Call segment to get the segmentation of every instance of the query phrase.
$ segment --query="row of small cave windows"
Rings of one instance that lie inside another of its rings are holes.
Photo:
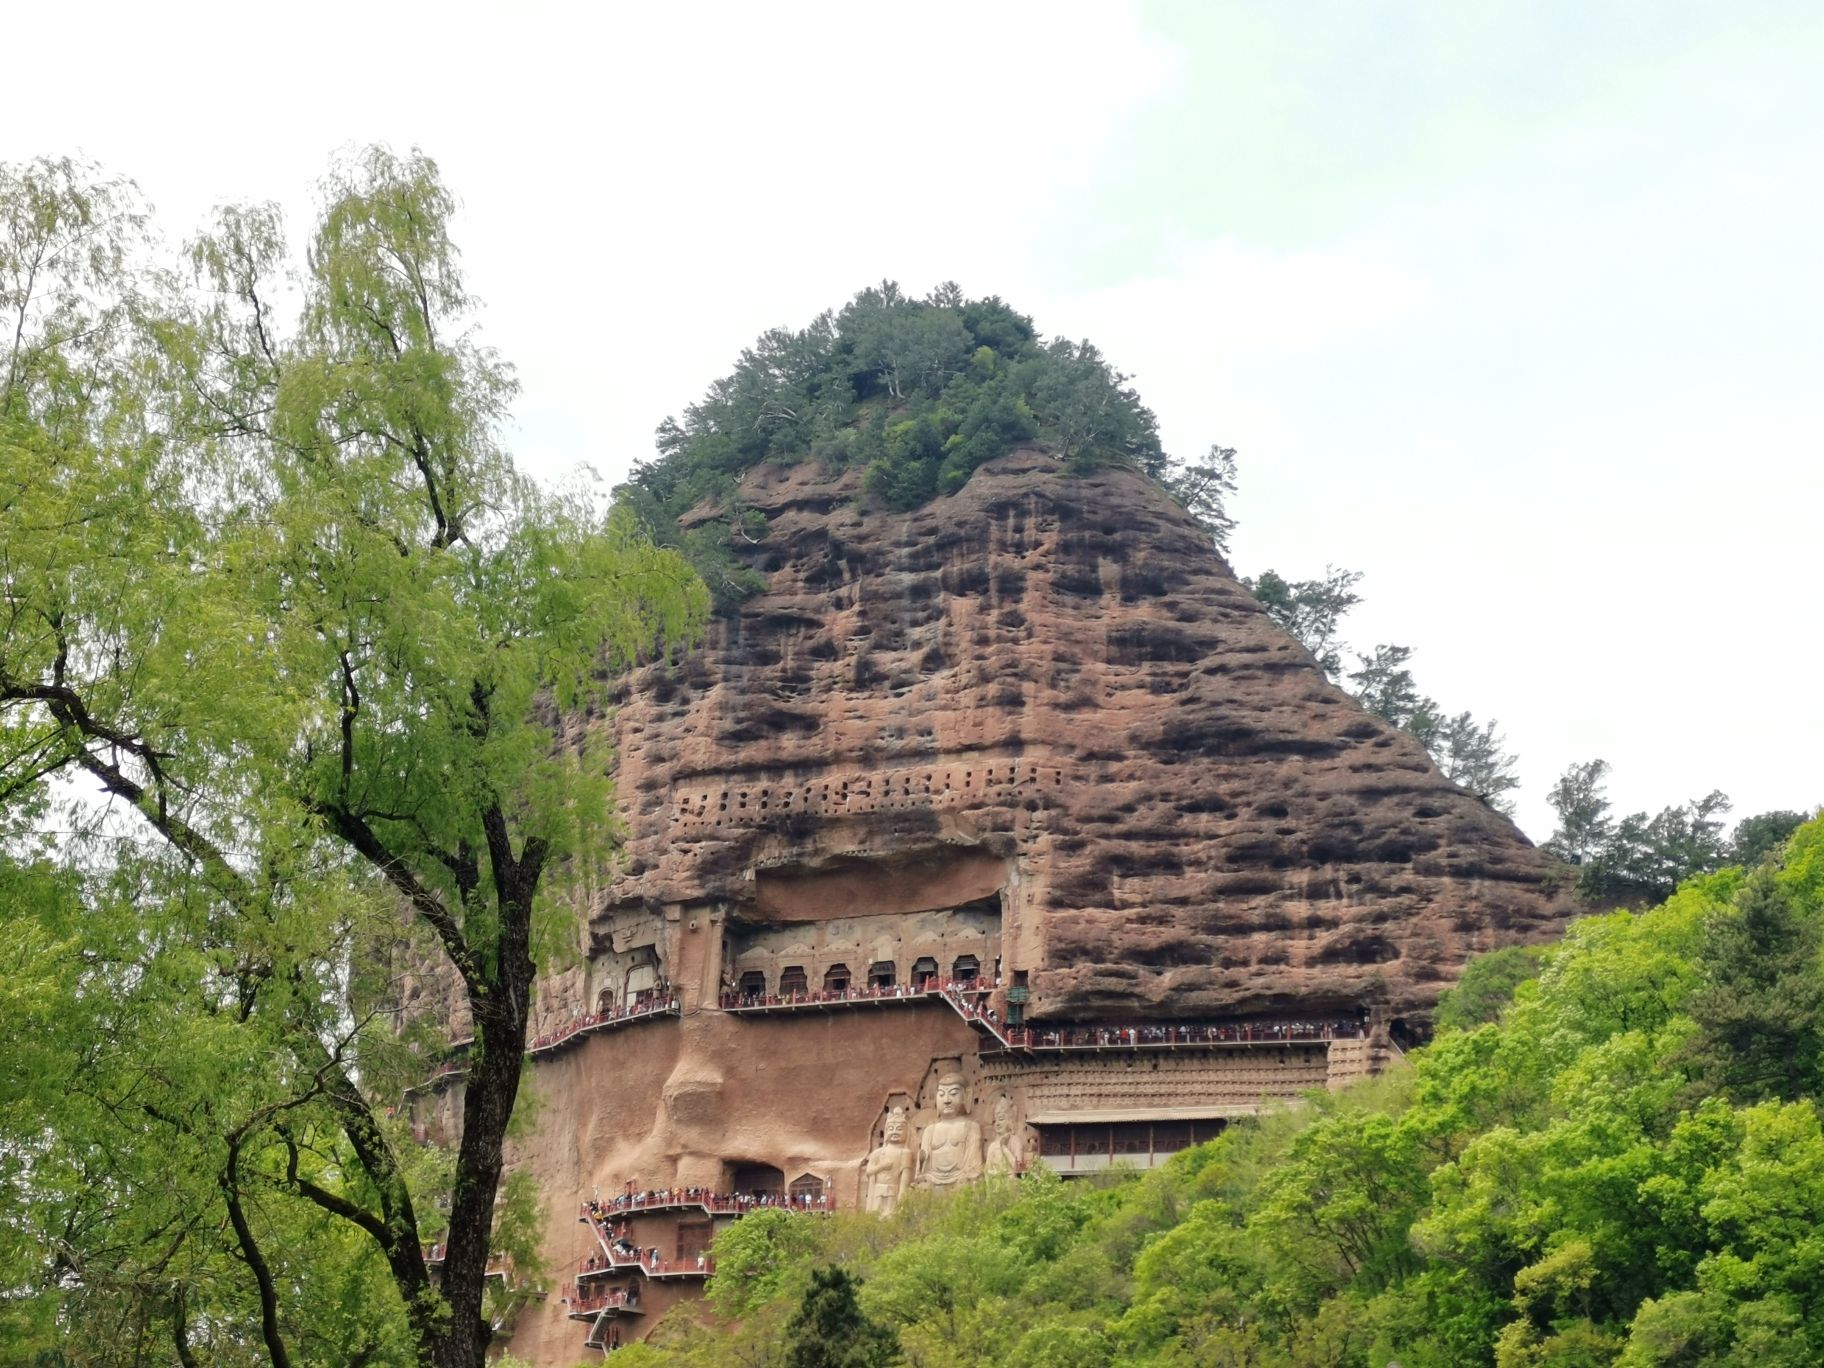
[[[890,798],[897,786],[901,797],[914,796],[922,788],[922,797],[952,791],[952,771],[941,771],[942,790],[933,789],[939,777],[939,771],[926,771],[921,774],[885,777],[882,784],[881,798]],[[727,813],[731,797],[735,797],[738,810],[747,809],[751,795],[763,810],[771,803],[773,791],[770,787],[756,790],[724,790],[718,794],[718,812]],[[873,798],[873,777],[838,782],[836,801],[847,803],[852,796],[864,799]],[[809,805],[812,795],[819,792],[819,786],[807,786],[796,790],[780,789],[781,806],[790,806],[796,796],[802,805]],[[996,780],[996,767],[990,767],[984,774],[984,785],[1010,785],[1019,783],[1019,768],[1017,764],[1008,767],[1003,778]],[[702,816],[707,810],[711,794],[702,791],[695,798],[696,815]],[[1026,783],[1041,783],[1041,772],[1038,766],[1028,766]],[[962,788],[973,789],[974,770],[963,771]],[[821,799],[826,803],[831,799],[831,783],[820,785]],[[1052,772],[1055,786],[1062,787],[1062,770]],[[692,803],[687,799],[683,807],[688,811]]]
[[[779,996],[806,993],[811,989],[809,975],[803,966],[792,965],[781,969],[778,991]],[[889,988],[898,984],[897,967],[894,961],[878,961],[867,966],[866,985],[870,988]],[[822,980],[822,989],[827,992],[847,992],[854,981],[849,966],[838,963],[825,970]],[[939,978],[940,972],[937,960],[928,956],[917,959],[913,964],[909,981],[915,987],[923,989]],[[953,962],[950,979],[960,982],[971,982],[981,975],[980,959],[972,954],[963,954]],[[761,997],[769,993],[764,971],[750,970],[740,976],[738,988],[742,997]]]

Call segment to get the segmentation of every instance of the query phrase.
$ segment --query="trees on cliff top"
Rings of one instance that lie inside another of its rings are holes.
[[[557,730],[609,671],[691,634],[707,611],[703,588],[677,554],[655,549],[624,517],[604,522],[585,496],[541,490],[517,474],[497,435],[513,378],[477,337],[448,225],[453,203],[428,159],[373,150],[336,168],[300,273],[270,206],[227,209],[174,267],[157,261],[133,187],[63,161],[0,172],[0,740],[4,740],[5,878],[36,893],[8,902],[2,951],[22,970],[0,1026],[33,1031],[31,1104],[0,1111],[16,1257],[5,1269],[10,1314],[29,1304],[55,1324],[109,1326],[123,1359],[155,1343],[182,1361],[480,1363],[489,1337],[482,1299],[507,1127],[517,1099],[535,962],[562,922],[551,889],[569,860],[597,864],[611,842],[605,757],[590,737]],[[445,1189],[383,1104],[425,1064],[389,1013],[402,954],[442,961],[473,1016],[460,1139]],[[448,1250],[434,1285],[421,1246],[435,1234]]]
[[[704,398],[658,428],[658,458],[640,466],[617,495],[662,541],[686,550],[725,603],[754,589],[723,543],[741,518],[736,490],[741,474],[763,461],[817,459],[831,465],[864,467],[867,491],[890,507],[904,510],[960,488],[977,466],[1030,440],[1046,441],[1074,469],[1119,460],[1160,478],[1169,472],[1154,416],[1120,372],[1090,342],[1040,338],[1032,323],[997,297],[969,300],[950,282],[919,300],[889,281],[861,292],[838,312],[822,314],[803,330],[771,329],[742,353],[733,372],[711,385]],[[714,536],[681,528],[678,519],[705,498],[718,503],[727,519]],[[1206,504],[1221,493],[1201,482]]]

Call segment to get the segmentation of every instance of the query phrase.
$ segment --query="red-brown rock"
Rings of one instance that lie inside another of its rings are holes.
[[[1008,968],[1030,969],[1035,1019],[1204,1017],[1384,1006],[1392,1017],[1422,1018],[1471,953],[1550,934],[1569,909],[1545,891],[1553,865],[1505,819],[1441,777],[1415,740],[1371,716],[1322,676],[1307,652],[1268,619],[1191,519],[1148,479],[1122,468],[1066,477],[1051,455],[1026,449],[982,467],[960,493],[902,515],[865,507],[853,472],[833,478],[814,463],[760,466],[742,489],[767,526],[746,555],[768,587],[715,624],[705,645],[678,666],[648,668],[631,685],[613,719],[628,859],[603,906],[718,901],[772,918],[806,906],[946,908],[1006,883],[1002,953]]]

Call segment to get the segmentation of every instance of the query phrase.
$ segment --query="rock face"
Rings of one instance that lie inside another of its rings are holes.
[[[1186,515],[1138,473],[1117,469],[1064,478],[1050,454],[1026,449],[982,466],[960,493],[904,515],[863,508],[854,473],[832,478],[812,463],[757,468],[742,493],[767,524],[745,555],[768,583],[679,665],[649,667],[630,683],[611,720],[627,856],[587,909],[583,961],[540,985],[541,1030],[662,1000],[667,1014],[588,1034],[533,1066],[543,1119],[519,1153],[551,1200],[548,1262],[569,1277],[608,1248],[575,1214],[579,1198],[674,1186],[818,1194],[842,1207],[876,1199],[864,1156],[932,1153],[989,1154],[1081,1172],[1128,1156],[1143,1164],[1272,1099],[1368,1073],[1388,1059],[1387,1031],[1417,1030],[1470,954],[1552,934],[1569,909],[1544,891],[1553,866],[1505,820],[1439,776],[1415,741],[1363,712],[1264,614]],[[633,1219],[632,1244],[689,1262],[723,1221],[708,1209]],[[573,1362],[585,1331],[550,1305],[521,1322],[513,1347],[541,1362]],[[689,1280],[651,1282],[632,1336]],[[1191,1021],[1204,1033],[1190,1049],[1146,1050]],[[917,992],[930,978],[963,982],[952,996]],[[1040,1035],[1011,1040],[1020,1013]]]
[[[1504,819],[1441,778],[1412,738],[1363,713],[1255,604],[1188,517],[1139,474],[1117,469],[1060,479],[1053,457],[1027,450],[985,466],[960,493],[903,516],[862,511],[853,478],[830,481],[812,464],[760,467],[743,492],[768,523],[751,559],[769,583],[677,670],[650,669],[614,719],[629,857],[608,904],[709,898],[770,915],[808,903],[850,907],[922,888],[925,907],[951,907],[1010,883],[1018,890],[1003,906],[1005,963],[1030,970],[1034,1020],[1253,1014],[1381,1004],[1395,1017],[1425,1014],[1469,954],[1548,933],[1564,910],[1540,891],[1552,865]]]

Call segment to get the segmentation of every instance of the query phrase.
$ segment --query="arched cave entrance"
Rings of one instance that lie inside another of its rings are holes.
[[[912,967],[911,975],[913,986],[921,991],[933,985],[938,975],[938,967],[935,958],[927,956],[918,958]]]
[[[823,1199],[826,1189],[824,1180],[810,1173],[805,1173],[794,1179],[789,1186],[788,1193],[795,1204],[811,1204],[819,1202]]]
[[[784,967],[780,976],[780,996],[785,997],[808,993],[808,977],[803,965],[792,965]]]
[[[784,1189],[784,1176],[781,1168],[761,1163],[744,1163],[729,1165],[729,1186],[731,1192],[752,1194],[757,1196],[770,1194],[775,1197],[782,1196]]]
[[[838,963],[830,966],[825,972],[823,979],[823,986],[826,992],[839,993],[846,992],[851,982],[851,975],[847,965]]]
[[[896,967],[893,961],[882,960],[871,963],[868,970],[868,984],[870,988],[880,989],[894,986],[896,982]]]
[[[766,995],[766,982],[764,972],[757,970],[750,970],[741,975],[738,986],[739,993],[743,1000],[757,1001]]]
[[[636,958],[627,970],[622,1002],[629,1006],[637,1006],[658,996],[660,979],[658,955],[654,947],[644,947],[634,953]]]
[[[955,981],[965,983],[974,982],[980,975],[980,959],[972,954],[964,954],[955,959],[950,977]]]

